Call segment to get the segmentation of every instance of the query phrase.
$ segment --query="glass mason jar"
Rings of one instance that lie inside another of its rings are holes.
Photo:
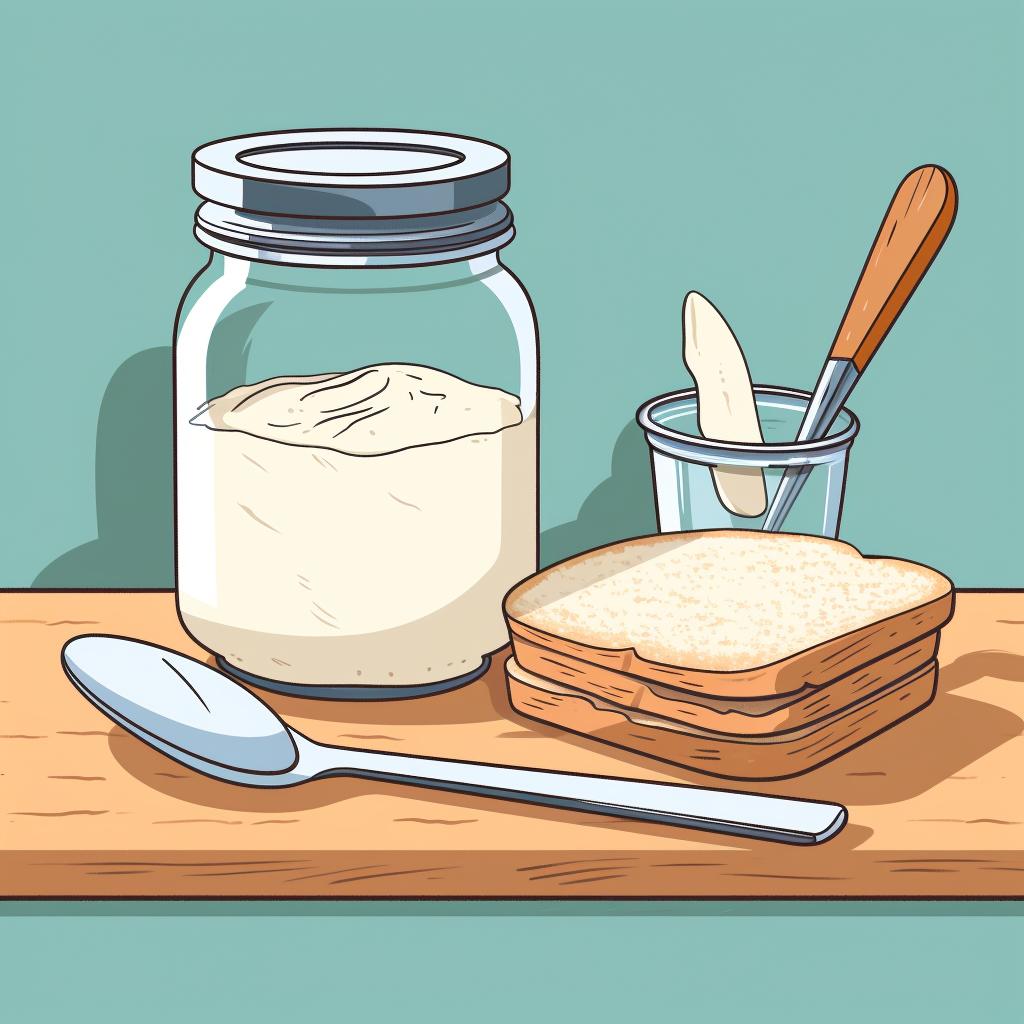
[[[501,606],[505,592],[537,566],[538,330],[528,295],[497,254],[513,238],[512,214],[502,201],[509,183],[509,154],[478,139],[400,131],[327,130],[250,136],[213,142],[194,153],[193,182],[201,198],[194,232],[212,254],[183,297],[175,332],[175,458],[177,602],[183,626],[225,669],[264,688],[312,696],[350,698],[415,696],[459,686],[486,670],[490,654],[508,641]]]

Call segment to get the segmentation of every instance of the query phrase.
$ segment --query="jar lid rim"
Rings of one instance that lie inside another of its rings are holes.
[[[510,157],[506,149],[484,140],[455,134],[399,129],[323,128],[257,133],[216,140],[196,148],[192,160],[193,189],[200,197],[220,205],[297,217],[395,217],[450,212],[493,203],[508,194]]]

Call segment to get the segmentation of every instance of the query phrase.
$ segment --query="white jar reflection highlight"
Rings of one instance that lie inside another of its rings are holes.
[[[500,603],[506,589],[536,568],[537,530],[536,329],[528,297],[494,253],[412,266],[307,267],[216,253],[184,299],[176,347],[177,545],[179,611],[187,630],[229,669],[264,686],[319,696],[405,696],[445,689],[475,676],[507,638]]]

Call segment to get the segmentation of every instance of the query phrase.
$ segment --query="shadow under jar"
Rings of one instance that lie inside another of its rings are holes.
[[[530,299],[497,254],[513,237],[512,214],[502,201],[509,187],[509,155],[500,147],[464,137],[399,131],[322,130],[239,137],[209,144],[194,152],[193,188],[205,201],[197,210],[195,234],[212,254],[181,300],[175,339],[176,550],[178,611],[185,629],[231,673],[265,688],[317,697],[361,698],[418,696],[459,686],[487,670],[489,655],[507,641],[501,605],[504,593],[537,566],[537,330]]]

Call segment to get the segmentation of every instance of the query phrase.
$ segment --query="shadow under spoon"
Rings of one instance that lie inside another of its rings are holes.
[[[254,787],[286,787],[329,776],[347,776],[698,829],[710,832],[803,845],[821,843],[837,834],[848,820],[845,808],[837,804],[666,783],[648,782],[433,758],[320,744],[289,727],[266,703],[239,684],[205,664],[174,651],[127,638],[89,634],[70,640],[61,652],[64,670],[80,693],[119,726],[178,763],[218,780]]]

